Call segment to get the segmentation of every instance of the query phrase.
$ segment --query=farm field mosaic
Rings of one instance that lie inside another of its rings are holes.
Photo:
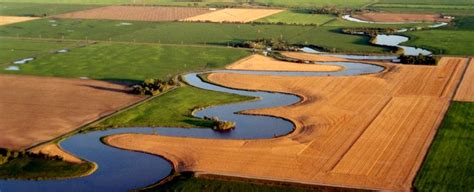
[[[473,56],[474,3],[467,0],[350,0],[224,0],[181,1],[177,0],[0,0],[0,135],[0,191],[159,191],[421,191],[474,191],[472,164],[473,90],[474,61]]]

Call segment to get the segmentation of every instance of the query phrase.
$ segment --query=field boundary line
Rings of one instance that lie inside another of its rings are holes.
[[[464,79],[468,69],[470,66],[472,61],[472,57],[468,57],[470,58],[468,59],[461,76],[460,79],[460,80],[456,86],[454,90],[454,93],[451,98],[450,96],[450,101],[458,101],[456,100],[455,99],[455,98]]]

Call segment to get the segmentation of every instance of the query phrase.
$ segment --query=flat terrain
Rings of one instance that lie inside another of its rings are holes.
[[[282,24],[280,23],[288,24],[309,25],[323,25],[323,24],[332,20],[336,18],[336,17],[332,15],[320,14],[311,14],[302,12],[292,11],[288,11],[281,12],[255,21],[257,22],[268,23]]]
[[[200,89],[190,86],[183,87],[180,87],[165,94],[159,97],[157,97],[134,108],[123,112],[105,120],[97,125],[91,127],[96,128],[133,127],[194,127],[207,128],[212,127],[212,122],[198,118],[193,117],[192,114],[193,110],[204,107],[229,103],[233,103],[253,99],[253,98],[242,96]]]
[[[432,30],[412,31],[403,34],[410,37],[410,41],[401,44],[404,45],[422,47],[427,48],[432,51],[436,54],[461,55],[466,55],[470,56],[474,55],[474,49],[471,48],[474,43],[474,31],[470,30],[456,30],[440,29]]]
[[[47,78],[24,76],[0,75],[0,96],[0,147],[12,149],[23,149],[42,142],[47,141],[71,131],[86,123],[108,114],[142,99],[142,97],[135,96],[124,93],[124,86],[99,81],[87,80],[70,80],[54,78]]]
[[[39,55],[45,54],[51,51],[56,51],[61,49],[74,47],[78,45],[74,42],[70,42],[66,41],[60,42],[56,41],[30,40],[22,40],[11,38],[0,38],[0,66],[2,69],[10,65],[14,61],[19,59],[23,59],[29,57],[36,57]]]
[[[82,5],[60,4],[52,4],[48,3],[44,4],[32,3],[0,3],[0,15],[11,16],[34,16],[41,17],[76,11],[97,7],[97,5]]]
[[[92,40],[138,42],[156,43],[177,44],[190,44],[231,45],[245,41],[265,38],[269,39],[276,38],[282,38],[290,43],[317,45],[326,48],[331,51],[362,52],[380,52],[392,50],[390,48],[378,47],[370,45],[370,37],[342,34],[339,27],[296,26],[292,25],[271,25],[263,24],[259,25],[245,24],[169,22],[153,22],[127,21],[132,25],[122,25],[123,21],[99,20],[82,20],[62,19],[55,22],[56,26],[54,28],[49,20],[44,19],[4,26],[0,26],[0,36],[17,37],[15,36],[37,38],[41,36],[43,38],[68,39],[83,40],[87,39]]]
[[[145,79],[152,78],[168,79],[175,75],[191,71],[199,71],[220,68],[224,66],[248,55],[247,50],[215,47],[181,46],[162,45],[152,44],[131,44],[109,43],[100,43],[74,49],[69,52],[60,54],[49,54],[38,57],[33,61],[26,64],[21,65],[19,71],[8,71],[2,70],[1,73],[64,77],[72,78],[87,77],[93,79],[108,80],[131,81],[141,81]]]
[[[247,111],[252,114],[265,114],[284,117],[293,121],[296,125],[296,130],[288,135],[278,138],[259,140],[216,140],[189,138],[181,138],[152,135],[124,134],[108,137],[106,142],[121,148],[148,152],[163,155],[173,162],[177,171],[192,171],[250,178],[269,179],[292,182],[377,189],[402,190],[410,189],[414,178],[437,128],[441,122],[468,60],[464,58],[444,57],[437,66],[415,66],[382,64],[388,67],[388,71],[375,75],[340,77],[293,77],[248,75],[219,73],[210,75],[209,79],[214,82],[236,88],[284,92],[296,94],[304,98],[300,104],[276,108]]]
[[[396,13],[385,13],[375,12],[371,12],[369,13],[365,13],[353,15],[353,17],[363,20],[377,22],[448,22],[451,20],[449,19],[442,18],[441,14],[418,14]]]
[[[10,16],[0,16],[0,26],[2,25],[6,25],[16,23],[28,21],[37,19],[39,18],[31,17],[26,17]]]
[[[459,101],[474,102],[474,60],[471,59],[471,60],[468,66],[464,75],[461,83],[454,98],[457,101]]]
[[[253,21],[284,11],[280,9],[252,9],[232,8],[227,8],[196,16],[183,19],[183,21],[190,21],[213,22],[232,22],[245,23]]]
[[[417,191],[471,191],[474,187],[474,157],[474,143],[472,142],[474,138],[474,103],[470,102],[453,102],[438,132],[420,171],[418,174],[414,184]]]
[[[117,20],[121,20],[128,21],[126,20],[139,21],[175,21],[203,14],[213,12],[207,8],[178,7],[157,7],[135,6],[108,6],[99,8],[75,12],[55,16],[53,17],[60,18],[87,19],[100,19]]]
[[[238,61],[226,67],[227,69],[240,70],[245,70],[268,71],[336,71],[344,69],[340,66],[330,65],[306,64],[298,63],[294,63],[281,61],[268,57],[256,54],[253,55]]]

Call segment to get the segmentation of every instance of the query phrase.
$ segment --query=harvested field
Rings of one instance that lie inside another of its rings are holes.
[[[28,21],[37,19],[39,18],[33,17],[27,17],[11,16],[0,16],[0,26],[2,25],[6,25],[16,23]]]
[[[202,14],[212,12],[212,11],[206,8],[175,7],[156,7],[134,6],[108,6],[99,8],[82,11],[75,12],[63,14],[54,17],[61,18],[90,19],[98,19],[119,20],[142,21],[175,21]]]
[[[389,69],[381,74],[371,75],[339,77],[300,77],[264,76],[220,73],[212,74],[207,78],[216,83],[236,88],[284,92],[300,95],[303,99],[301,103],[294,105],[268,109],[252,110],[245,113],[274,115],[292,120],[296,125],[296,130],[288,135],[279,138],[256,140],[222,140],[172,137],[153,135],[125,134],[111,136],[106,139],[108,143],[121,148],[148,152],[162,155],[173,162],[177,171],[191,171],[214,174],[321,185],[342,186],[367,189],[410,190],[415,175],[421,164],[436,131],[446,111],[468,61],[467,58],[443,57],[437,66],[421,66],[384,64]]]
[[[245,23],[260,19],[280,12],[285,11],[280,9],[250,9],[230,8],[226,8],[209,13],[183,19],[183,21],[189,21],[212,22],[232,22]]]
[[[73,130],[86,123],[111,113],[121,108],[136,102],[143,98],[124,93],[124,86],[100,81],[88,80],[51,78],[43,77],[20,76],[8,75],[0,75],[0,96],[0,147],[14,149],[24,149],[33,145],[53,139]]]
[[[354,15],[352,16],[355,18],[368,21],[377,22],[448,22],[452,19],[448,19],[442,18],[441,14],[422,14],[400,13],[383,13],[377,12],[379,13],[370,12],[372,13],[366,13]]]
[[[468,67],[467,68],[460,85],[458,89],[454,99],[457,101],[463,101],[474,102],[474,60],[472,59],[471,59]]]
[[[240,70],[274,71],[337,71],[342,69],[342,67],[333,65],[325,65],[309,64],[293,63],[289,62],[279,61],[270,57],[263,56],[261,55],[255,54],[240,60],[226,67],[227,69]]]
[[[80,159],[66,152],[62,149],[61,149],[59,145],[54,143],[46,143],[48,144],[41,145],[30,149],[30,152],[36,153],[40,153],[47,154],[50,156],[58,156],[62,157],[64,161],[75,163],[80,163],[84,162]]]

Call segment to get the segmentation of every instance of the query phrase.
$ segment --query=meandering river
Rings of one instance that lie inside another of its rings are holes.
[[[220,119],[236,122],[236,128],[229,132],[217,132],[210,129],[198,128],[173,128],[167,127],[145,128],[120,128],[101,131],[96,131],[73,135],[60,143],[61,147],[70,153],[97,164],[98,168],[95,172],[88,176],[77,178],[58,180],[33,181],[27,180],[0,180],[0,192],[18,191],[38,192],[59,191],[109,191],[127,191],[144,187],[159,181],[169,175],[173,168],[167,160],[157,156],[142,153],[123,150],[108,146],[102,143],[100,139],[105,136],[123,133],[133,133],[156,134],[170,136],[224,139],[258,139],[275,137],[287,134],[294,129],[294,125],[289,121],[279,118],[267,116],[253,116],[236,113],[245,110],[290,105],[300,101],[299,97],[288,94],[232,89],[208,83],[201,80],[196,73],[190,73],[183,77],[190,85],[203,89],[254,97],[258,96],[259,100],[209,107],[195,113],[195,117],[216,116]],[[344,76],[377,73],[383,71],[383,67],[369,64],[350,62],[326,62],[321,64],[344,66],[344,70],[333,72],[284,72],[223,70],[210,72],[224,72],[246,74],[296,76]]]

